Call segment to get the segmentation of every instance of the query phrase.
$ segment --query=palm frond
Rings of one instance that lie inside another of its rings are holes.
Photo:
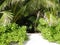
[[[16,3],[20,2],[24,2],[26,0],[4,0],[0,6],[0,12],[2,9],[3,11],[6,6],[10,6]]]
[[[29,0],[27,3],[26,0],[3,0],[5,1],[1,4],[0,8],[0,12],[2,9],[3,11],[6,6],[10,7],[9,11],[10,9],[11,11],[14,15],[14,19],[15,21],[19,19],[21,16],[21,15],[25,15],[26,13],[31,14],[37,10],[42,9],[41,6],[42,5],[44,9],[45,11],[45,9],[49,9],[50,8],[49,12],[51,9],[52,11],[52,7],[54,10],[54,14],[56,10],[55,8],[56,8],[58,4],[57,5],[55,0]],[[58,1],[57,0],[57,2],[58,2]],[[11,7],[11,5],[12,5],[12,6]],[[8,9],[7,8],[7,10],[8,10]]]
[[[0,20],[0,24],[4,26],[8,25],[10,22],[11,24],[11,22],[13,18],[12,13],[7,11],[4,11],[0,13],[4,13],[3,14]]]
[[[11,0],[5,0],[0,6],[0,12],[2,9],[3,11],[5,7],[9,4]]]

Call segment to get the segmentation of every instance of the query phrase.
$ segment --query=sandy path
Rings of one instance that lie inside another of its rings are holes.
[[[33,34],[27,34],[29,35],[29,39],[26,43],[26,44],[23,45],[60,45],[60,44],[53,43],[46,41],[48,40],[42,39],[44,38],[40,35],[42,34],[37,33]]]

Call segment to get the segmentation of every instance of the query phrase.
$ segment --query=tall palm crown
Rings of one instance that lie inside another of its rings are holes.
[[[4,13],[8,12],[7,13],[9,12],[12,13],[11,16],[13,13],[13,22],[17,22],[16,21],[22,17],[20,16],[28,16],[29,14],[33,14],[35,12],[39,10],[40,11],[46,13],[44,12],[50,11],[48,12],[53,12],[53,14],[56,14],[58,10],[57,11],[58,7],[58,4],[59,0],[1,0],[0,3],[0,12],[7,11]],[[11,17],[9,13],[8,15],[10,17]]]

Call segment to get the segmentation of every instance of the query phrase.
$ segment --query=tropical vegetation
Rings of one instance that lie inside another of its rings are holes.
[[[44,37],[50,41],[60,42],[60,38],[59,40],[60,36],[59,38],[60,33],[58,33],[60,29],[59,26],[60,28],[59,24],[60,25],[59,21],[60,23],[60,0],[0,0],[0,36],[1,34],[0,39],[0,44],[3,45],[9,45],[9,43],[13,41],[16,42],[17,42],[21,45],[24,45],[22,44],[25,40],[26,38],[27,40],[27,36],[26,32],[41,32],[41,33],[43,36]]]

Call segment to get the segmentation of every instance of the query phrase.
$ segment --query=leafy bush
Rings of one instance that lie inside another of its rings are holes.
[[[12,42],[18,42],[19,45],[23,45],[21,44],[27,39],[26,30],[26,26],[23,26],[21,27],[14,23],[13,23],[11,24],[10,24],[6,26],[0,26],[0,45],[8,45]]]
[[[41,18],[39,21],[39,25],[37,27],[38,30],[41,31],[42,36],[49,41],[54,42],[60,43],[60,17],[58,20],[57,18],[57,23],[53,22],[57,25],[53,25],[49,26],[47,22],[46,23],[44,18]]]

